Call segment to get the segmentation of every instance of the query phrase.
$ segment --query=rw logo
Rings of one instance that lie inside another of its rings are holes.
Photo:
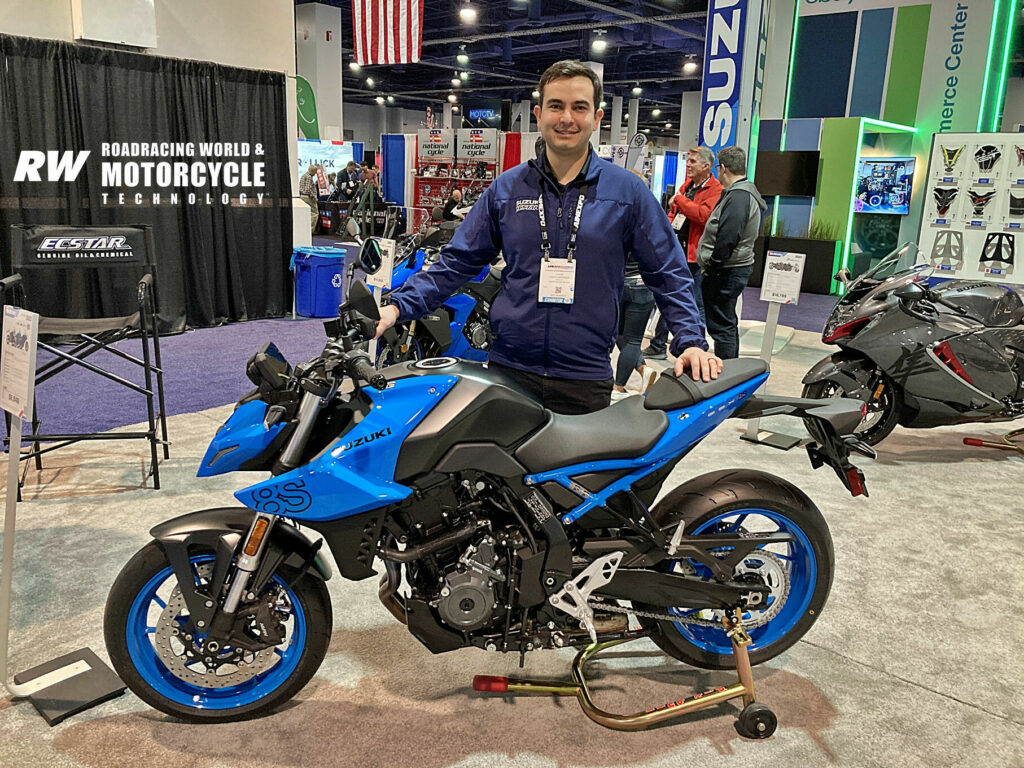
[[[86,161],[91,151],[46,151],[25,150],[21,152],[18,161],[13,180],[15,182],[31,181],[36,182],[42,181],[40,169],[45,168],[46,180],[52,182],[59,181],[72,182],[76,180]]]

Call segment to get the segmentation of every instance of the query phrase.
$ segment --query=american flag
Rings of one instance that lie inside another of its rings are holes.
[[[422,39],[423,0],[352,0],[354,43],[356,62],[361,65],[410,63],[419,62]]]
[[[469,139],[471,143],[484,143],[484,138],[481,130],[471,130]]]

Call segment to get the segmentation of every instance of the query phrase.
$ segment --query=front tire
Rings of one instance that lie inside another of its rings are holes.
[[[796,643],[816,621],[829,595],[834,569],[833,543],[823,516],[807,496],[789,482],[769,474],[750,470],[726,470],[703,475],[677,488],[651,511],[668,538],[682,520],[686,537],[737,532],[783,532],[793,536],[793,542],[767,545],[753,551],[737,568],[737,575],[757,578],[772,588],[765,610],[744,612],[744,623],[771,618],[761,625],[748,630],[753,643],[747,648],[752,666],[775,657]],[[667,654],[688,664],[705,669],[735,669],[732,645],[720,624],[714,627],[640,617],[641,626],[653,630],[652,640]],[[707,568],[693,561],[670,560],[661,565],[668,572],[691,572],[708,578]],[[667,612],[685,618],[719,619],[720,611],[669,608]],[[665,613],[664,609],[635,605],[638,609]]]
[[[863,396],[847,393],[840,383],[827,379],[811,383],[804,387],[801,397],[813,399],[824,399],[836,397],[850,397],[867,403],[867,412],[854,432],[862,441],[869,445],[876,445],[886,438],[897,426],[900,414],[898,394],[894,382],[877,369],[869,371],[861,370],[857,374],[850,372],[851,376],[869,383],[862,389],[862,394],[866,391],[867,401]],[[817,427],[811,419],[805,419],[805,425],[812,437],[820,443],[823,441],[817,432]]]
[[[189,619],[177,586],[177,580],[160,545],[151,541],[126,564],[112,586],[105,608],[104,631],[108,654],[116,672],[137,696],[152,707],[183,720],[206,723],[235,721],[263,715],[293,697],[314,675],[326,655],[332,627],[332,610],[325,583],[307,574],[289,587],[297,574],[282,571],[275,575],[267,589],[272,591],[276,614],[286,632],[283,643],[253,654],[226,647],[210,655],[218,657],[209,666],[201,657],[210,651],[201,650],[204,638],[183,635],[178,631]],[[194,576],[201,581],[209,571],[215,555],[211,552],[192,555]]]

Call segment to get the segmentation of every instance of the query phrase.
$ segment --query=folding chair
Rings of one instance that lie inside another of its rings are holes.
[[[169,458],[162,368],[158,337],[152,232],[149,225],[83,227],[14,225],[12,229],[11,275],[0,281],[2,303],[14,304],[39,313],[39,349],[49,354],[41,355],[35,379],[36,387],[76,365],[145,397],[147,427],[146,431],[42,433],[38,412],[35,408],[31,433],[22,437],[30,446],[23,459],[34,459],[37,470],[42,468],[41,455],[80,441],[142,439],[150,443],[152,477],[155,490],[160,488],[158,446],[162,446],[164,459]],[[141,368],[143,385],[136,383],[90,358],[100,350]],[[141,358],[113,345],[130,338],[141,339]],[[52,316],[58,312],[74,316]]]

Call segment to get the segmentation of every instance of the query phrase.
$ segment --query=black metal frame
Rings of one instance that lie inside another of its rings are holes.
[[[21,461],[33,459],[37,470],[42,470],[41,455],[81,441],[143,439],[150,443],[151,465],[148,475],[153,477],[154,489],[160,489],[158,445],[163,447],[163,459],[169,459],[169,451],[162,363],[159,345],[157,303],[154,273],[152,229],[147,224],[144,228],[146,258],[145,262],[146,272],[136,285],[138,310],[137,321],[125,326],[97,332],[76,331],[71,318],[41,318],[41,325],[48,319],[62,320],[61,335],[75,337],[72,350],[63,350],[52,344],[39,340],[36,346],[54,356],[36,369],[35,383],[36,387],[74,365],[79,366],[145,396],[148,426],[146,431],[89,433],[40,433],[41,422],[34,402],[31,433],[23,435],[22,440],[31,446],[22,456]],[[144,386],[139,385],[86,359],[101,350],[137,365],[143,370]],[[16,272],[0,282],[0,303],[9,303],[9,294],[22,308],[30,309],[20,273]],[[134,336],[141,338],[142,352],[141,359],[111,345]],[[54,268],[63,269],[97,269],[95,264],[62,263]],[[16,262],[12,237],[12,269],[36,268]],[[8,435],[4,439],[4,447],[9,449],[10,415],[5,413]],[[105,318],[82,319],[82,324],[92,324]],[[104,264],[103,269],[117,268],[118,264]],[[43,448],[40,443],[57,443]],[[124,266],[138,267],[133,263]]]

